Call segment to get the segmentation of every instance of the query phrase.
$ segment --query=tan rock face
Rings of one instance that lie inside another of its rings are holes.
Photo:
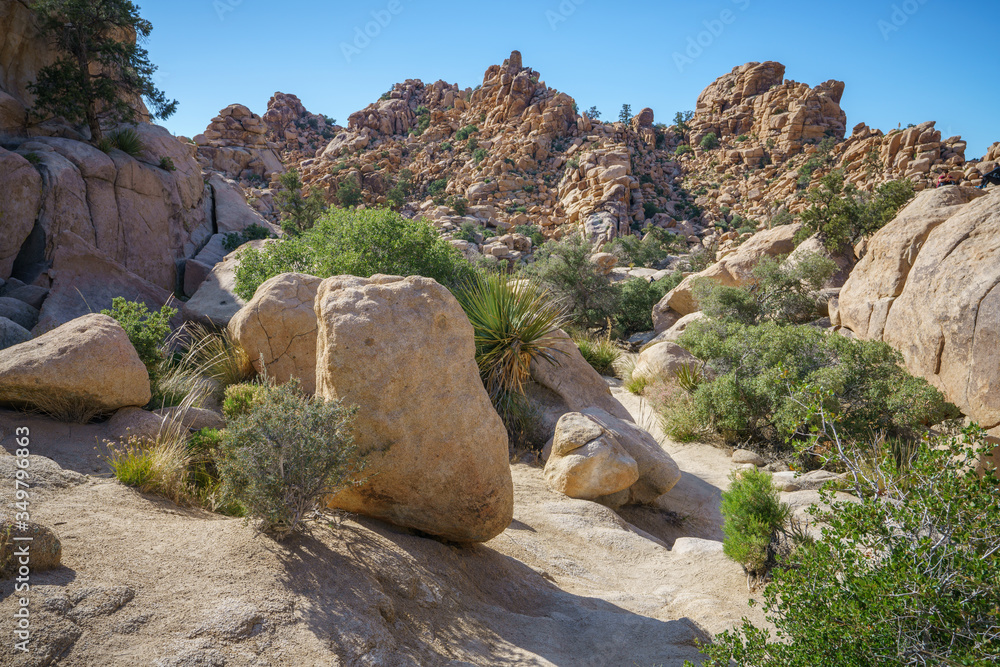
[[[263,119],[242,104],[233,104],[222,110],[211,122],[205,132],[195,137],[199,161],[205,168],[217,170],[232,178],[254,176],[266,179],[273,173],[280,173],[284,171],[279,158],[269,144],[267,138],[268,126]]]
[[[256,292],[253,299],[237,313],[229,323],[228,329],[249,355],[257,371],[278,383],[285,383],[295,377],[301,381],[303,390],[310,394],[315,393],[316,381],[317,321],[314,303],[322,279],[303,274],[292,273],[279,275],[263,283]]]
[[[549,487],[572,498],[592,500],[627,489],[639,480],[638,466],[612,435],[608,433],[592,419],[579,413],[568,413],[560,418],[556,427],[552,449],[544,469],[546,481]]]
[[[151,397],[148,374],[124,330],[109,316],[94,314],[81,317],[25,343],[4,350],[0,356],[0,402],[12,405],[37,406],[42,401],[55,398],[76,403],[96,412],[111,412],[121,407],[146,405]]]
[[[661,379],[668,380],[673,379],[675,375],[682,367],[694,364],[698,364],[698,360],[686,350],[672,342],[661,342],[646,348],[640,354],[632,373],[633,377],[645,377],[651,379]]]
[[[367,279],[344,276],[323,280],[316,297],[316,315],[319,322],[317,353],[317,396],[361,407],[354,426],[359,445],[386,450],[373,455],[365,474],[370,475],[362,485],[342,492],[330,501],[331,506],[372,516],[458,542],[483,542],[501,533],[512,520],[513,494],[505,429],[483,388],[474,356],[473,329],[460,306],[448,290],[429,278],[377,276]]]
[[[38,173],[28,160],[15,153],[0,149],[0,182],[4,187],[3,233],[0,237],[0,280],[10,277],[12,268],[22,244],[31,232],[41,201],[42,182]]]
[[[702,272],[687,277],[655,306],[653,312],[654,328],[657,333],[665,331],[675,324],[680,317],[696,312],[699,308],[694,298],[693,290],[695,281],[702,278],[707,278],[726,286],[741,286],[752,280],[752,272],[763,257],[789,254],[795,249],[794,236],[802,226],[799,222],[791,225],[780,226],[757,233],[741,245],[738,250]]]
[[[1000,427],[1000,367],[996,362],[1000,344],[1000,190],[987,193],[969,188],[952,187],[923,192],[892,221],[872,237],[865,255],[840,293],[838,310],[842,325],[862,338],[886,341],[901,352],[909,370],[931,382],[968,415],[987,428]]]

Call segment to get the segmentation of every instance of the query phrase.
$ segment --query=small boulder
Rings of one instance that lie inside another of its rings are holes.
[[[639,479],[638,465],[610,433],[606,431],[594,420],[579,413],[567,413],[560,418],[557,424],[551,451],[545,466],[544,473],[548,487],[572,498],[592,500],[628,489]]]
[[[158,416],[167,421],[179,420],[185,427],[192,431],[198,431],[204,429],[222,429],[226,427],[225,419],[218,413],[208,409],[193,407],[170,407],[153,411],[153,414]]]
[[[732,455],[732,459],[735,464],[750,464],[757,467],[765,466],[767,463],[766,459],[756,452],[744,449],[735,449]]]
[[[48,289],[35,285],[24,285],[0,291],[3,296],[21,301],[36,309],[40,309],[49,292]]]
[[[513,518],[513,488],[506,431],[483,386],[475,358],[474,330],[453,294],[433,280],[416,276],[404,278],[378,275],[368,279],[349,276],[334,277],[321,282],[314,305],[319,325],[317,336],[317,396],[361,407],[354,422],[355,437],[362,448],[372,450],[361,485],[344,490],[328,501],[331,507],[368,515],[460,543],[488,541],[505,530]]]
[[[650,379],[672,379],[681,368],[700,364],[699,360],[683,348],[672,342],[663,342],[652,345],[641,352],[632,373],[634,378],[643,377]]]
[[[0,357],[0,403],[21,406],[51,409],[53,401],[76,406],[80,410],[96,413],[110,412],[126,406],[142,406],[149,402],[151,395],[148,373],[122,327],[108,315],[92,314],[76,319],[34,339],[7,349]]]
[[[316,356],[317,320],[314,303],[322,279],[300,273],[288,273],[269,279],[258,288],[252,300],[237,313],[229,323],[229,330],[249,356],[258,372],[266,373],[268,378],[284,384],[293,378],[301,380],[303,392],[315,393],[316,377]]]
[[[38,323],[39,311],[35,308],[20,300],[8,297],[0,297],[0,316],[12,321],[24,328],[30,330]]]
[[[29,522],[19,527],[10,519],[0,520],[0,578],[10,578],[17,574],[21,565],[19,557],[15,555],[15,551],[25,544],[29,545],[30,572],[40,572],[58,568],[61,563],[62,547],[59,539],[51,529],[36,523]],[[30,538],[30,541],[14,541],[19,537]]]
[[[0,350],[2,350],[27,341],[31,340],[31,335],[30,331],[13,321],[5,317],[0,316]]]

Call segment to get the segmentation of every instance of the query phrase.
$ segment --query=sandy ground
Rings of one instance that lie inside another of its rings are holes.
[[[94,472],[98,465],[92,432],[73,433],[33,416],[34,453],[53,456],[66,470],[39,456],[32,461],[35,482],[32,519],[55,529],[63,544],[63,568],[31,575],[31,653],[12,652],[13,611],[18,607],[12,581],[0,582],[0,665],[458,665],[679,666],[698,657],[696,645],[748,615],[759,623],[759,611],[748,608],[744,573],[722,555],[718,499],[732,465],[727,452],[710,446],[663,443],[684,472],[682,481],[653,508],[627,509],[618,514],[598,504],[570,499],[548,490],[539,467],[514,463],[515,519],[509,529],[487,544],[471,547],[449,545],[376,521],[354,516],[331,516],[313,524],[311,533],[277,544],[238,520],[186,508],[136,492]],[[6,513],[12,512],[13,457],[0,457],[0,496]],[[648,406],[615,388],[616,397],[660,439]],[[0,437],[22,415],[0,414]]]

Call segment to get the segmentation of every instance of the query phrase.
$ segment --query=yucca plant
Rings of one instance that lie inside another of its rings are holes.
[[[113,149],[118,149],[133,157],[139,157],[145,149],[145,145],[137,131],[131,128],[121,128],[110,133],[100,140],[97,147],[102,151],[106,153]]]
[[[223,388],[252,380],[257,374],[249,355],[227,329],[217,331],[197,323],[186,323],[180,335],[186,340],[184,358],[200,375],[217,381]]]
[[[699,365],[692,363],[687,363],[675,369],[674,374],[678,385],[689,394],[693,394],[698,387],[704,380],[704,373],[702,369]]]
[[[530,376],[531,363],[537,360],[559,365],[559,356],[566,353],[557,346],[560,339],[556,332],[565,322],[563,315],[538,284],[530,281],[513,281],[500,274],[480,274],[457,290],[456,295],[474,329],[477,362],[483,383],[495,408],[503,420],[512,439],[519,440],[526,430],[525,423],[530,420],[530,411],[524,396],[524,387]]]

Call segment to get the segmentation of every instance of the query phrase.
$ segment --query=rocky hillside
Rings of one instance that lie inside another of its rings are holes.
[[[674,230],[692,244],[727,247],[767,225],[780,208],[795,213],[805,209],[804,192],[832,169],[843,169],[847,181],[866,191],[892,179],[911,179],[918,191],[933,186],[944,172],[957,184],[980,185],[982,175],[996,166],[1000,143],[980,160],[966,161],[966,143],[959,137],[942,138],[933,121],[886,133],[858,123],[847,136],[847,117],[840,105],[846,84],[830,80],[814,87],[785,79],[785,67],[777,62],[748,63],[717,79],[700,94],[693,117],[680,126],[656,123],[652,109],[643,109],[628,123],[598,121],[580,113],[573,98],[548,86],[539,73],[524,65],[517,51],[501,65],[489,67],[480,86],[467,90],[442,81],[428,85],[416,79],[396,84],[378,101],[350,116],[347,128],[327,125],[325,117],[308,113],[294,96],[277,93],[261,118],[241,106],[228,107],[197,140],[202,165],[221,167],[231,177],[243,176],[248,195],[262,213],[273,219],[272,188],[262,186],[274,170],[218,163],[213,156],[220,143],[251,153],[269,151],[282,155],[286,166],[299,169],[308,188],[321,190],[329,203],[337,203],[340,186],[350,180],[360,185],[366,205],[402,205],[406,215],[430,218],[446,234],[468,221],[503,231],[524,223],[540,227],[546,238],[584,230],[594,239],[640,233],[651,225]]]

